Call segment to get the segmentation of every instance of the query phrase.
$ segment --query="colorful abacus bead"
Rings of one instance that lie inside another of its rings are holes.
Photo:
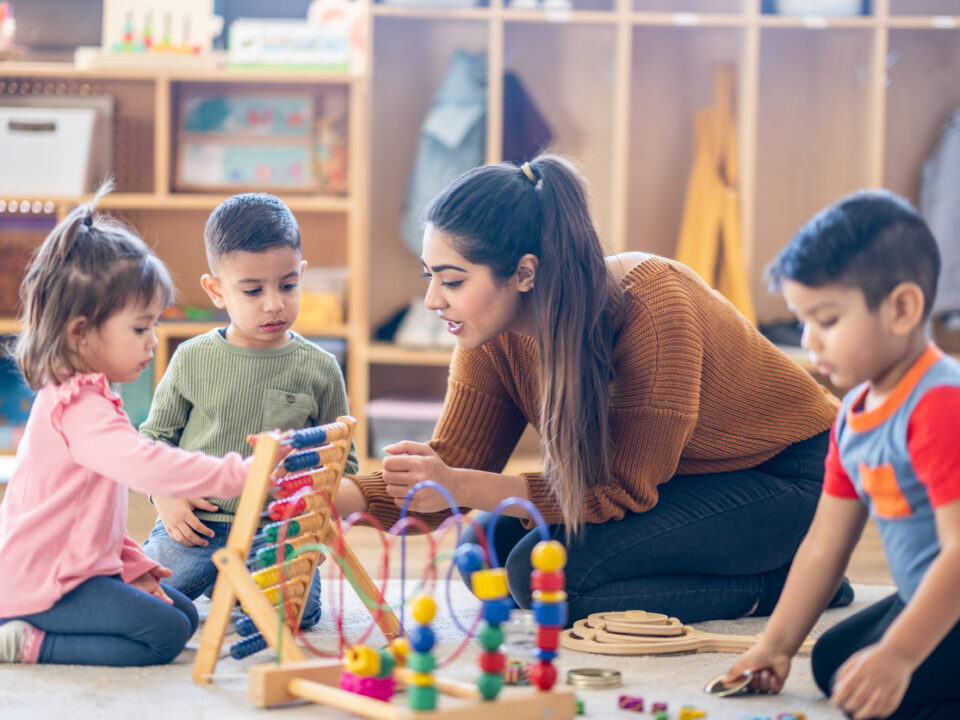
[[[697,709],[691,706],[684,706],[679,710],[678,720],[700,720],[707,717],[707,715],[705,711]]]
[[[261,634],[257,633],[234,643],[230,649],[230,655],[235,659],[241,659],[257,652],[267,647],[267,643]]]
[[[622,709],[628,710],[640,713],[644,712],[644,699],[641,697],[626,695],[619,695],[618,707]]]
[[[665,702],[654,702],[651,708],[651,713],[664,712],[668,712],[668,704]]]

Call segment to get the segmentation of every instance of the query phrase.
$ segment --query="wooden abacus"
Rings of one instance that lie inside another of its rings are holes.
[[[342,563],[350,570],[348,577],[386,637],[391,640],[400,632],[400,623],[385,603],[380,592],[345,541],[338,537],[338,529],[331,520],[331,508],[326,504],[334,498],[350,449],[356,420],[342,415],[336,422],[294,433],[294,446],[307,449],[286,458],[285,465],[289,474],[274,481],[274,472],[283,437],[275,432],[261,433],[257,438],[253,460],[226,546],[212,556],[219,571],[201,641],[193,668],[193,680],[198,683],[208,683],[212,678],[235,603],[238,599],[264,641],[261,647],[270,646],[277,652],[282,664],[303,661],[308,657],[295,641],[294,633],[304,609],[305,598],[320,558],[320,551],[303,553],[292,563],[278,564],[264,572],[251,574],[247,562],[267,494],[274,482],[300,487],[298,492],[288,498],[287,509],[279,519],[285,523],[278,538],[283,546],[280,555],[305,545],[336,546]],[[286,531],[292,524],[296,520],[299,532],[290,532],[290,541],[284,545]],[[280,622],[281,611],[285,622]]]

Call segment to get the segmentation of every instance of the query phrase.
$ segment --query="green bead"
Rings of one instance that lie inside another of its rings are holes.
[[[504,631],[498,626],[484,622],[477,636],[478,641],[485,650],[490,651],[495,651],[500,647],[504,640]]]
[[[481,673],[480,677],[477,682],[477,689],[484,700],[492,700],[496,698],[502,687],[503,681],[503,675],[499,673]]]
[[[410,710],[434,710],[436,707],[437,691],[435,686],[425,686],[427,687],[409,685],[407,688],[408,702]]]
[[[577,697],[575,701],[576,705],[576,715],[583,715],[585,711],[585,705],[583,700]]]
[[[378,653],[380,661],[380,670],[375,677],[381,678],[390,676],[394,669],[395,665],[395,659],[392,653],[386,649],[379,649]]]
[[[435,659],[432,653],[411,652],[407,657],[406,664],[409,669],[414,672],[432,672],[435,668]]]

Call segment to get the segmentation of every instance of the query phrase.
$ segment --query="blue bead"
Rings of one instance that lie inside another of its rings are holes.
[[[536,648],[531,651],[531,655],[542,662],[548,662],[558,658],[558,652],[555,650],[547,650],[540,648]]]
[[[515,605],[509,597],[500,599],[484,601],[482,611],[482,617],[489,625],[498,625],[506,622],[509,618],[509,614]]]
[[[319,454],[313,450],[306,450],[289,455],[284,460],[284,468],[289,472],[312,468],[318,465],[320,461]]]
[[[258,632],[256,625],[248,615],[241,615],[235,622],[235,629],[238,634],[245,637]]]
[[[246,638],[235,643],[231,646],[230,651],[231,656],[235,659],[241,659],[257,652],[267,647],[267,643],[261,634],[257,634]]]
[[[416,625],[408,631],[408,638],[413,649],[418,652],[425,653],[430,651],[433,647],[435,643],[435,636],[433,631],[429,626],[423,625]]]
[[[535,601],[532,604],[535,621],[540,625],[555,627],[566,627],[568,616],[567,602],[557,603],[546,603]]]
[[[483,569],[484,564],[483,559],[483,552],[480,545],[472,543],[465,543],[457,547],[455,553],[455,561],[462,578],[468,580],[473,572]]]
[[[318,446],[326,442],[326,432],[320,427],[312,427],[299,430],[293,433],[290,439],[290,443],[294,448],[299,449]]]

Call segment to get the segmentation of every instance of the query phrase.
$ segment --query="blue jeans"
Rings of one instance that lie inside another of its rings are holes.
[[[206,538],[209,544],[204,547],[183,545],[170,539],[159,518],[143,546],[145,554],[174,573],[163,581],[192,600],[203,594],[212,592],[218,572],[211,556],[218,550],[225,547],[232,524],[227,522],[205,521],[205,525],[215,532],[214,536]],[[311,583],[299,627],[306,629],[315,626],[321,619],[321,584],[318,568]],[[266,544],[258,533],[253,542],[249,562],[252,566],[256,552]]]
[[[177,591],[164,585],[164,589],[174,602],[172,606],[126,583],[118,576],[95,576],[85,581],[64,596],[50,610],[16,618],[5,618],[0,622],[21,619],[46,632],[37,662],[44,663],[116,666],[143,666],[169,663],[178,656],[199,625],[198,614],[192,602]]]
[[[751,469],[713,474],[678,476],[659,486],[659,503],[644,513],[628,513],[622,520],[588,525],[568,545],[566,581],[571,622],[597,612],[635,609],[665,613],[687,622],[734,618],[750,614],[769,614],[776,603],[794,555],[811,522],[820,494],[829,435],[828,431],[788,447],[773,458]],[[537,529],[526,530],[518,519],[502,516],[496,521],[495,551],[507,570],[509,590],[521,608],[531,607],[530,552],[540,538]],[[565,526],[551,525],[550,536],[565,543]],[[477,542],[477,535],[469,526],[461,537],[461,542]],[[481,513],[478,521],[485,529],[491,514]]]

